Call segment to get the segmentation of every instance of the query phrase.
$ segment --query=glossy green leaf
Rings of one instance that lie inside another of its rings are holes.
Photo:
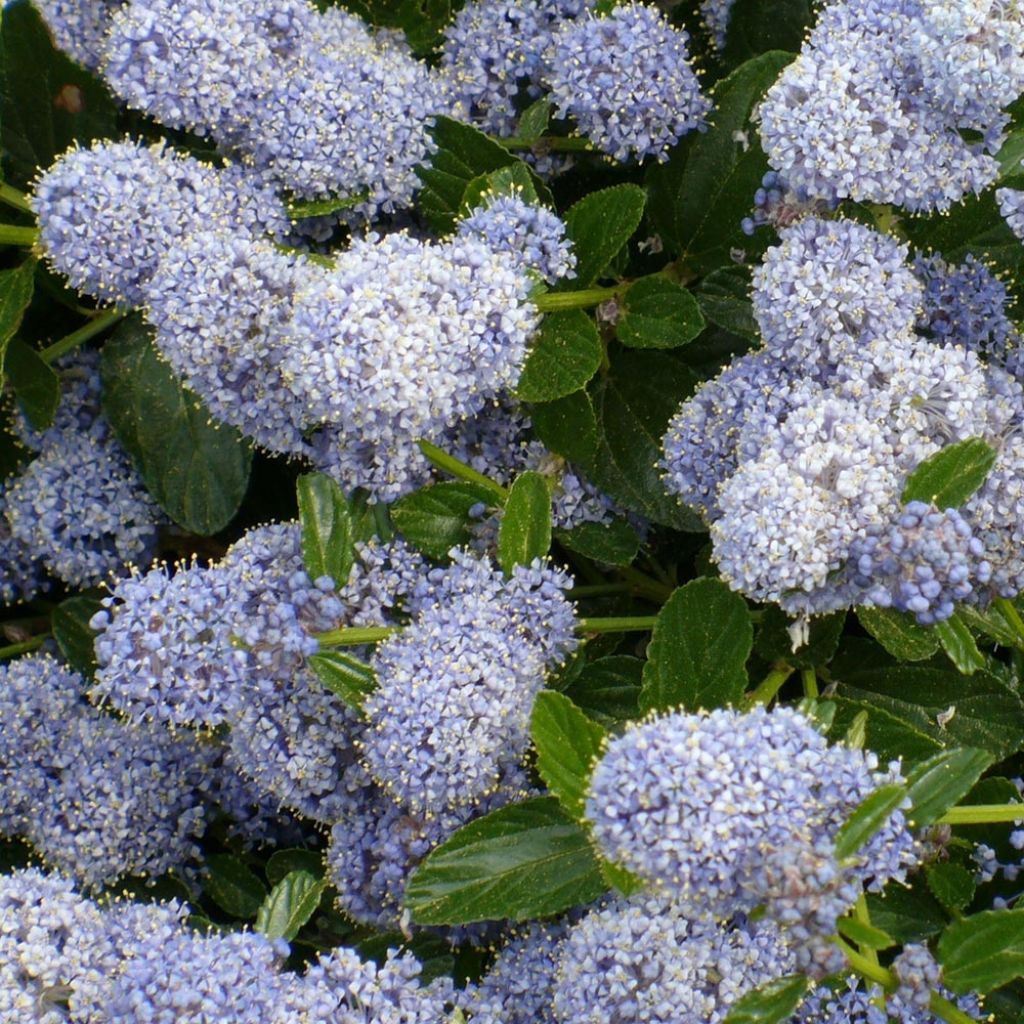
[[[353,526],[346,496],[334,480],[322,473],[300,475],[296,486],[301,532],[303,558],[307,572],[314,581],[324,576],[330,577],[339,588],[346,583],[355,560]]]
[[[968,676],[986,667],[986,660],[978,648],[973,636],[966,623],[957,613],[947,620],[937,623],[933,627],[945,652],[961,673]]]
[[[495,496],[485,488],[475,484],[459,481],[446,481],[422,488],[400,499],[392,506],[391,515],[395,527],[411,545],[429,557],[439,559],[445,558],[452,547],[466,545],[471,539],[471,527],[480,520],[470,515],[470,511],[481,505],[491,508]]]
[[[51,614],[51,631],[65,661],[73,668],[87,678],[91,678],[97,668],[94,648],[95,633],[89,626],[90,619],[103,608],[102,602],[96,598],[84,595],[78,595],[66,599],[56,606]]]
[[[659,612],[648,649],[640,700],[641,708],[646,711],[682,708],[692,711],[726,706],[740,701],[749,682],[745,666],[753,646],[753,627],[746,601],[719,579],[701,578],[690,582],[675,591]]]
[[[14,269],[0,271],[0,371],[3,370],[6,352],[8,345],[20,327],[24,314],[33,297],[36,261],[30,258]]]
[[[539,439],[553,452],[575,463],[586,466],[592,462],[598,443],[598,427],[593,405],[589,395],[584,391],[579,391],[556,401],[533,405],[530,410],[534,431]]]
[[[621,304],[620,318],[616,326],[617,335],[622,344],[634,348],[672,349],[685,345],[698,336],[705,326],[704,318],[697,301],[687,289],[661,277],[645,277],[631,286]]]
[[[872,923],[894,938],[898,943],[921,942],[939,933],[946,925],[948,918],[943,908],[928,891],[923,879],[913,875],[908,885],[889,885],[883,894],[867,893],[867,903]]]
[[[4,369],[9,384],[14,392],[19,407],[33,428],[38,431],[44,430],[52,424],[60,399],[60,387],[57,375],[40,357],[37,351],[18,338],[14,337],[9,340],[6,351]]]
[[[150,332],[137,317],[124,321],[105,343],[102,354],[103,408],[121,444],[128,450],[150,494],[174,521],[193,534],[210,535],[223,529],[234,517],[247,490],[252,458],[252,447],[232,428],[215,422],[195,394],[183,386],[153,345]]]
[[[532,204],[539,204],[540,200],[532,173],[525,163],[517,162],[476,177],[468,183],[462,197],[459,213],[460,219],[469,214],[473,209],[486,203],[496,196],[515,195]]]
[[[565,690],[565,694],[583,711],[605,727],[614,727],[639,717],[639,699],[644,661],[638,658],[626,655],[613,655],[588,662]]]
[[[767,605],[763,610],[758,624],[755,648],[758,655],[767,662],[784,661],[798,669],[810,668],[826,664],[834,654],[841,637],[846,616],[845,611],[815,617],[809,623],[806,635],[807,641],[794,651],[792,627],[795,621],[775,605]]]
[[[907,479],[902,496],[903,502],[920,501],[933,504],[939,509],[958,508],[983,484],[996,459],[996,450],[981,438],[973,438],[947,446],[919,464]]]
[[[611,261],[627,242],[639,225],[643,215],[646,198],[644,190],[635,185],[623,184],[589,193],[573,205],[565,215],[566,230],[577,258],[576,277],[561,285],[561,290],[588,287],[599,279]]]
[[[963,865],[950,861],[941,861],[926,865],[925,876],[929,890],[944,907],[954,913],[962,912],[973,900],[977,886],[975,872],[967,869]]]
[[[938,945],[938,957],[943,966],[943,983],[955,993],[975,992],[984,994],[1024,975],[1024,909],[987,911],[955,921],[943,932]]]
[[[246,920],[253,918],[260,909],[267,895],[266,887],[249,867],[236,857],[229,854],[211,854],[205,859],[206,872],[204,882],[205,891],[223,911],[234,917]]]
[[[902,758],[905,765],[914,764],[926,760],[942,749],[942,744],[914,727],[906,721],[868,701],[834,697],[835,714],[833,729],[834,735],[844,735],[855,718],[862,714],[866,716],[865,747],[875,752],[883,763]]]
[[[265,873],[269,883],[274,887],[289,874],[296,871],[303,871],[317,878],[323,877],[325,872],[323,852],[298,848],[289,848],[275,851],[268,859],[265,868]]]
[[[527,142],[533,142],[540,138],[547,130],[550,122],[552,107],[550,99],[545,96],[537,100],[525,109],[520,116],[516,136]]]
[[[608,523],[584,522],[569,530],[560,530],[555,533],[556,538],[564,547],[594,561],[612,565],[629,565],[635,559],[640,547],[640,537],[628,523],[619,518]]]
[[[564,813],[556,797],[538,797],[496,810],[458,830],[453,836],[432,852],[414,873],[406,886],[405,905],[420,924],[462,924],[485,920],[526,920],[558,913],[568,908],[589,903],[604,892],[606,886],[586,833]]]
[[[918,625],[911,614],[890,609],[863,607],[857,609],[857,618],[868,633],[894,657],[901,661],[908,662],[926,660],[936,653],[939,648],[939,637],[934,631]]]
[[[702,280],[694,293],[702,313],[706,320],[738,336],[760,341],[760,330],[754,317],[752,303],[750,298],[751,278],[749,270],[743,267],[724,267],[714,271]]]
[[[547,314],[533,340],[517,386],[517,395],[521,400],[533,402],[547,402],[560,398],[582,389],[598,370],[602,356],[602,344],[595,324],[590,316],[579,309]]]
[[[308,662],[324,686],[355,710],[360,711],[367,697],[376,689],[377,681],[373,668],[352,655],[341,651],[323,650],[309,657]]]
[[[551,496],[546,479],[540,473],[528,471],[519,475],[513,482],[508,494],[500,524],[498,540],[498,560],[506,575],[511,575],[513,568],[519,565],[529,565],[534,559],[546,556],[550,548],[552,535],[551,516]]]
[[[583,818],[587,792],[592,769],[600,755],[606,736],[605,730],[562,694],[550,690],[539,693],[535,701],[531,719],[531,734],[537,754],[537,770],[551,792],[570,816],[580,822]]]
[[[255,928],[272,940],[279,939],[292,940],[310,919],[318,907],[327,882],[304,871],[298,870],[290,873],[275,885],[256,913]]]
[[[846,938],[851,940],[863,949],[883,950],[891,948],[897,944],[895,939],[880,929],[855,918],[849,917],[838,920],[838,932]]]
[[[728,68],[768,50],[798,51],[803,44],[808,27],[813,24],[817,12],[812,0],[737,0],[730,11],[723,59]]]
[[[811,979],[803,975],[787,975],[767,983],[745,994],[731,1006],[723,1024],[775,1024],[790,1019],[811,986]]]
[[[923,827],[933,823],[968,794],[981,776],[994,761],[993,755],[985,750],[969,748],[954,748],[935,755],[915,767],[907,776],[907,787],[912,805],[907,817],[915,827]]]
[[[862,801],[839,829],[835,837],[835,856],[837,861],[842,862],[856,854],[867,841],[878,832],[906,799],[906,787],[900,784],[890,783],[877,788]]]

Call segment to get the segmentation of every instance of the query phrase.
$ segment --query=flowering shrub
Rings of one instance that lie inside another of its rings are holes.
[[[1021,1024],[1024,1013],[1024,8],[1023,0],[626,0],[10,0],[0,23],[0,769],[0,1024]]]

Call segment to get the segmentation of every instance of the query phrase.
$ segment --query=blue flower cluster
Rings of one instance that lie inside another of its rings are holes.
[[[801,1004],[792,1019],[792,1024],[888,1024],[894,1020],[898,1024],[938,1024],[942,1020],[923,1006],[891,996],[886,998],[880,987],[875,985],[866,987],[857,977],[850,977],[843,981],[837,981],[833,987],[822,985],[813,990]],[[976,997],[968,995],[955,998],[956,1007],[972,1018],[982,1019],[983,1015]],[[924,947],[907,947],[919,949]]]
[[[840,826],[863,799],[894,775],[878,771],[875,756],[840,745],[833,746],[798,712],[782,708],[741,713],[725,709],[696,714],[675,713],[632,726],[620,737],[611,740],[592,777],[585,810],[602,853],[649,883],[655,890],[693,913],[712,913],[724,918],[762,906],[783,928],[806,969],[821,952],[822,940],[834,934],[836,921],[856,900],[865,886],[879,891],[890,878],[902,878],[915,860],[914,840],[898,810],[860,851],[854,864],[838,865],[831,845]]]
[[[896,204],[915,211],[944,210],[970,192],[979,192],[997,179],[999,166],[993,155],[1001,146],[1008,117],[1002,112],[1024,89],[1024,25],[1010,7],[1002,4],[964,5],[951,0],[841,0],[825,9],[798,57],[768,91],[760,107],[760,134],[770,165],[784,176],[792,187],[813,197]]]
[[[0,571],[0,601],[26,600],[45,588],[44,570],[66,583],[81,587],[101,584],[137,560],[148,560],[155,551],[162,515],[98,407],[99,383],[98,359],[94,353],[83,353],[61,367],[62,398],[52,426],[37,432],[23,417],[17,425],[22,439],[36,455],[26,466],[4,482],[0,499],[0,544],[11,556]]]
[[[753,305],[764,347],[737,360],[682,405],[665,432],[662,466],[666,487],[702,513],[710,525],[715,557],[724,578],[736,589],[796,613],[817,613],[860,603],[911,608],[924,623],[949,616],[957,599],[984,603],[993,596],[1017,592],[1022,566],[1013,547],[1016,438],[1024,413],[1024,390],[1008,369],[1016,365],[1017,334],[1008,321],[1001,283],[975,261],[955,268],[928,258],[910,264],[907,246],[860,223],[809,215],[786,227],[754,274]],[[941,556],[933,543],[891,539],[890,533],[903,514],[900,499],[908,475],[924,460],[950,443],[977,437],[988,439],[1000,454],[990,480],[960,509],[935,513],[958,517]],[[916,579],[924,588],[898,596],[902,582]],[[883,559],[872,558],[885,536]]]

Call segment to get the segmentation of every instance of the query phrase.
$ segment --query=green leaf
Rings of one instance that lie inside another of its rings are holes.
[[[518,565],[528,565],[536,558],[544,557],[550,549],[552,532],[551,519],[551,496],[545,476],[533,471],[528,471],[519,475],[514,481],[510,489],[501,520],[498,539],[498,560],[506,575],[511,575],[513,568]]]
[[[626,655],[613,655],[587,663],[564,692],[581,710],[606,727],[616,727],[639,716],[639,698],[644,660]]]
[[[452,0],[346,0],[343,6],[376,27],[399,30],[416,56],[428,58],[443,40],[443,30],[449,23],[454,12]]]
[[[532,173],[526,163],[516,162],[474,178],[467,185],[462,198],[459,213],[460,219],[468,215],[472,210],[497,196],[517,195],[529,204],[540,205],[540,200]]]
[[[646,197],[643,189],[633,184],[622,184],[590,193],[571,206],[565,216],[566,230],[577,258],[576,277],[561,286],[561,290],[585,288],[597,281],[613,259],[637,229],[643,216]]]
[[[310,919],[317,908],[326,885],[325,881],[301,870],[291,872],[278,882],[266,897],[256,914],[255,929],[272,940],[282,938],[290,942]]]
[[[857,618],[866,631],[887,651],[899,661],[909,662],[926,660],[936,653],[939,647],[939,638],[936,633],[917,624],[912,615],[891,609],[860,607],[857,611]]]
[[[541,97],[524,110],[520,117],[516,134],[518,138],[530,143],[534,142],[542,136],[547,131],[550,121],[552,106],[551,100],[547,97]]]
[[[913,764],[925,760],[942,749],[942,744],[916,729],[904,720],[870,702],[835,697],[832,702],[836,706],[833,730],[836,735],[843,735],[850,727],[856,717],[866,715],[865,747],[875,752],[883,763],[901,758],[905,764]]]
[[[754,316],[750,298],[751,278],[749,270],[743,267],[724,267],[714,271],[702,280],[695,293],[701,311],[706,320],[735,335],[759,341],[760,331]]]
[[[834,662],[833,669],[840,682],[838,695],[869,703],[894,715],[944,746],[957,745],[982,748],[1000,759],[1016,752],[1024,741],[1024,707],[1021,698],[990,672],[977,672],[968,688],[959,672],[926,666],[860,666]]]
[[[676,590],[659,612],[648,649],[640,701],[643,711],[662,711],[680,707],[692,711],[726,706],[741,699],[748,683],[745,665],[753,646],[753,628],[748,607],[743,598],[718,579],[699,578]]]
[[[321,473],[301,475],[297,481],[297,500],[302,531],[302,548],[304,564],[312,580],[325,576],[330,577],[339,588],[345,585],[355,561],[353,526],[346,496],[334,480]]]
[[[758,625],[755,648],[758,655],[767,662],[782,660],[798,669],[812,668],[827,663],[835,652],[841,637],[846,615],[844,611],[816,617],[809,622],[807,642],[794,651],[792,647],[792,637],[789,630],[794,621],[776,605],[769,605],[764,608]]]
[[[974,873],[960,864],[948,860],[927,865],[925,875],[929,890],[946,909],[954,913],[961,913],[973,900],[977,887]]]
[[[943,932],[938,945],[938,957],[943,966],[943,983],[955,993],[975,992],[984,994],[1024,975],[1024,909],[987,911],[955,921]]]
[[[4,366],[5,373],[21,410],[33,428],[42,432],[52,424],[60,399],[60,386],[58,376],[40,357],[37,351],[18,338],[11,338],[7,347]]]
[[[97,78],[70,60],[54,47],[49,33],[37,11],[23,0],[4,5],[0,36],[0,68],[3,76],[0,115],[5,168],[10,182],[20,187],[29,186],[39,170],[47,168],[76,142],[86,146],[91,140],[115,136],[117,111],[110,94]]]
[[[79,595],[64,600],[51,612],[51,631],[65,661],[73,668],[87,678],[92,678],[97,666],[94,649],[94,640],[96,635],[89,625],[91,618],[104,607],[99,599],[83,595]]]
[[[377,681],[375,673],[372,667],[354,656],[341,651],[330,651],[324,650],[312,655],[308,659],[309,664],[325,687],[356,711],[360,711],[367,697],[376,689]]]
[[[494,503],[494,495],[482,486],[462,481],[436,483],[422,488],[398,500],[391,508],[391,514],[395,527],[410,544],[430,558],[444,559],[452,547],[466,545],[471,539],[471,527],[480,520],[471,516],[469,511],[482,504],[489,507]]]
[[[235,856],[228,854],[211,854],[206,859],[205,891],[223,911],[234,917],[249,920],[257,914],[267,894],[266,888],[254,872]]]
[[[535,405],[531,408],[530,413],[534,431],[539,439],[553,452],[581,466],[587,466],[592,462],[598,443],[598,428],[593,406],[589,395],[582,390],[556,401]]]
[[[788,975],[764,984],[742,996],[729,1009],[724,1024],[776,1024],[791,1017],[805,996],[811,984],[811,979],[803,975]]]
[[[954,748],[935,755],[915,767],[907,776],[907,789],[912,805],[907,817],[915,828],[930,825],[967,795],[981,776],[994,761],[993,755],[986,751],[972,748]]]
[[[932,628],[938,637],[943,649],[960,672],[968,676],[986,667],[986,660],[979,650],[972,634],[965,621],[956,612],[950,619],[935,624]]]
[[[599,334],[593,320],[581,310],[568,310],[547,315],[535,336],[521,373],[517,387],[517,395],[523,401],[548,402],[581,390],[594,375],[600,366],[603,351]]]
[[[433,851],[412,875],[406,887],[405,904],[419,924],[463,924],[486,920],[525,920],[554,914],[592,901],[604,892],[606,887],[586,833],[564,813],[555,797],[537,797],[493,812],[462,827],[450,839]]]
[[[369,198],[369,192],[363,191],[353,195],[322,200],[307,201],[307,200],[288,202],[287,211],[290,220],[299,221],[308,218],[325,216],[337,212],[355,207]]]
[[[153,345],[150,332],[137,317],[124,321],[105,343],[102,354],[103,408],[120,442],[131,455],[148,491],[173,521],[190,532],[206,536],[220,531],[233,519],[247,491],[253,449],[233,428],[215,423],[196,395],[182,385]]]
[[[3,370],[6,352],[9,343],[20,327],[24,314],[33,297],[36,263],[35,259],[28,259],[14,269],[0,271],[0,371]]]
[[[835,837],[835,859],[841,863],[856,854],[867,841],[879,831],[905,800],[907,795],[906,786],[899,784],[891,783],[879,787],[864,799],[839,829]]]
[[[605,859],[601,858],[600,865],[602,876],[610,887],[614,888],[623,895],[628,896],[640,891],[645,885],[644,881],[626,869]]]
[[[582,821],[591,772],[600,755],[606,736],[605,730],[591,719],[566,696],[547,689],[538,694],[534,704],[531,721],[531,734],[537,753],[537,770],[549,789],[569,815],[577,821]]]
[[[318,878],[323,877],[325,872],[323,853],[318,851],[296,848],[276,850],[268,859],[265,868],[265,874],[270,884],[274,887],[289,874],[296,871],[304,871]]]
[[[958,607],[956,615],[965,623],[967,627],[990,638],[1000,645],[1009,648],[1015,647],[1017,642],[1017,636],[1013,627],[1006,619],[998,607],[994,605],[982,610],[966,604]]]
[[[907,478],[902,497],[903,502],[920,501],[933,504],[939,509],[958,508],[983,484],[995,461],[997,452],[981,438],[972,438],[946,447],[922,462]]]
[[[592,385],[591,395],[598,425],[598,446],[592,462],[587,468],[590,481],[626,508],[643,514],[655,522],[682,530],[700,533],[704,528],[699,518],[665,490],[657,464],[661,454],[661,441],[669,420],[683,400],[691,394],[697,383],[697,377],[676,352],[649,350],[631,350],[609,346],[610,366]]]
[[[619,518],[607,523],[585,522],[569,530],[555,531],[555,538],[565,547],[592,560],[611,565],[629,565],[635,559],[640,547],[640,537],[628,523]]]
[[[863,949],[884,950],[897,945],[896,940],[885,932],[871,925],[851,917],[839,919],[837,928],[840,934],[854,942]]]
[[[807,28],[813,24],[815,9],[811,0],[737,0],[730,12],[723,60],[729,67],[769,50],[799,50],[804,42]]]
[[[923,879],[918,875],[911,878],[908,885],[889,885],[882,894],[867,893],[867,903],[873,925],[883,930],[899,943],[919,942],[939,933],[946,925],[948,918],[942,907],[928,891]]]
[[[750,211],[754,194],[768,166],[750,118],[753,109],[793,55],[772,50],[745,63],[715,85],[712,95],[714,111],[709,131],[692,134],[676,147],[666,163],[653,165],[648,172],[649,216],[669,251],[683,257],[689,270],[700,276],[720,267],[732,266],[732,250],[739,249],[755,256],[767,243],[767,238],[750,238],[743,234],[740,222]]]
[[[618,338],[626,347],[667,349],[683,346],[698,336],[705,326],[704,318],[696,299],[688,290],[664,278],[652,276],[640,279],[629,289],[622,304],[622,312],[616,328]]]
[[[424,185],[419,196],[420,207],[431,226],[440,234],[446,234],[454,229],[468,183],[479,176],[518,162],[516,157],[474,127],[438,115],[430,132],[437,146],[429,165],[418,168],[417,172]]]

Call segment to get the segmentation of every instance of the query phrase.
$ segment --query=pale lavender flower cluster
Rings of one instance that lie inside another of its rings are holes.
[[[944,210],[970,193],[979,192],[997,178],[998,164],[993,155],[1001,144],[1008,119],[1002,110],[1024,90],[1024,24],[1015,11],[1002,4],[964,5],[954,0],[844,0],[826,7],[796,61],[783,71],[760,105],[760,135],[771,166],[786,177],[791,187],[815,197],[895,204],[915,211]],[[970,133],[980,135],[980,142],[967,141]]]
[[[103,57],[105,37],[108,30],[110,18],[122,5],[125,0],[40,0],[35,4],[54,38],[56,45],[70,57],[91,70],[98,70]]]
[[[689,911],[729,916],[764,904],[768,915],[782,926],[800,954],[801,965],[809,969],[822,953],[821,940],[834,934],[836,920],[854,903],[864,887],[879,891],[891,878],[901,879],[916,860],[915,845],[901,811],[895,811],[850,864],[837,865],[832,845],[839,828],[863,799],[895,775],[879,771],[875,755],[828,742],[809,721],[791,709],[742,713],[724,709],[693,714],[675,713],[629,727],[623,736],[611,740],[592,777],[585,810],[601,852]]]
[[[529,718],[536,693],[543,686],[546,670],[560,664],[575,647],[573,608],[563,595],[569,578],[540,563],[517,567],[508,580],[489,560],[453,550],[452,566],[432,571],[425,578],[416,616],[404,630],[380,644],[374,659],[379,685],[364,706],[369,725],[363,739],[365,762],[372,776],[392,797],[416,811],[432,811],[474,803],[494,789],[504,771],[519,762],[529,741]]]
[[[837,206],[836,201],[829,201],[811,197],[804,188],[792,190],[783,176],[775,171],[768,171],[763,175],[761,185],[754,193],[754,208],[749,216],[741,220],[741,228],[746,235],[753,236],[759,227],[770,225],[778,229],[786,227],[801,217],[810,214],[823,214]]]
[[[543,74],[559,117],[572,117],[579,131],[597,147],[617,161],[650,157],[664,162],[671,148],[687,133],[704,128],[712,104],[702,93],[690,61],[688,33],[672,26],[658,9],[641,3],[628,3],[617,6],[603,18],[586,15],[559,25],[545,54]]]
[[[792,1024],[888,1024],[891,1020],[901,1024],[939,1024],[942,1019],[926,1008],[890,995],[887,999],[879,986],[868,986],[854,975],[831,986],[821,985],[813,990],[801,1004],[792,1018]],[[958,996],[954,1001],[958,1008],[974,1019],[983,1019],[983,1014],[976,995]]]
[[[1018,238],[1024,240],[1024,191],[1008,188],[1001,188],[996,190],[996,197],[1000,212],[1009,227]]]

